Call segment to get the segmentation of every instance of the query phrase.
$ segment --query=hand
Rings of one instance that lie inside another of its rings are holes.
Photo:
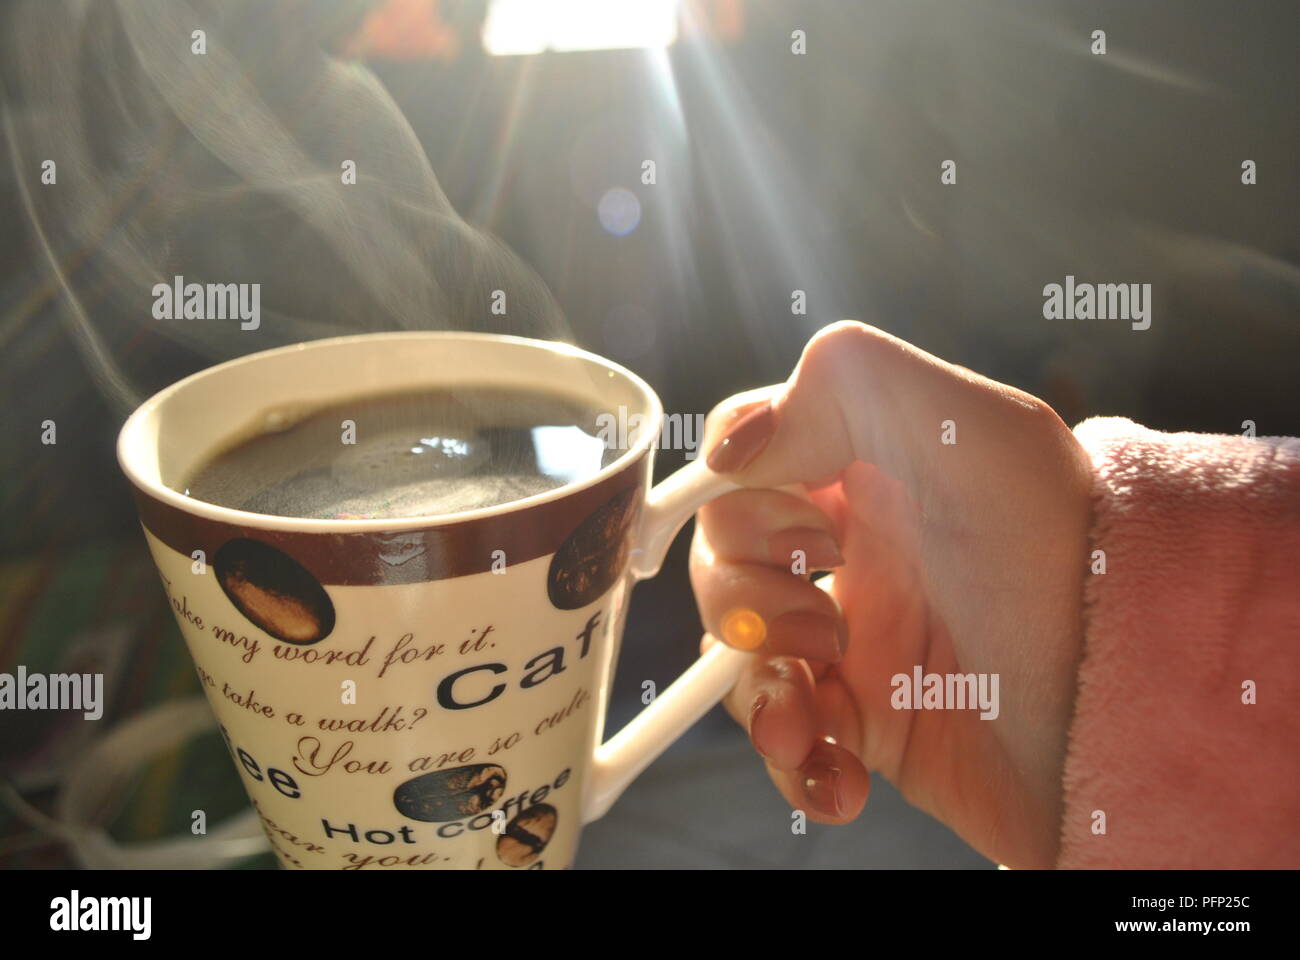
[[[822,823],[846,823],[861,813],[869,788],[868,770],[882,771],[910,802],[942,820],[985,856],[1013,867],[1051,867],[1057,855],[1062,805],[1062,772],[1081,644],[1083,578],[1087,570],[1090,468],[1082,448],[1048,405],[1030,395],[944,362],[870,326],[846,321],[821,330],[808,344],[789,383],[732,397],[708,417],[705,441],[711,467],[746,486],[702,508],[692,549],[691,574],[709,645],[758,613],[767,636],[725,704],[766,762],[771,779],[790,804]],[[894,709],[892,677],[922,673],[999,674],[997,717],[981,720],[979,709]],[[808,569],[836,568],[829,593],[792,570],[802,549]]]

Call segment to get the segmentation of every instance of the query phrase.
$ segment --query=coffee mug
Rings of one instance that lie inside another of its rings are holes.
[[[255,810],[282,867],[296,869],[547,869],[572,867],[582,826],[602,816],[637,774],[732,688],[746,655],[717,643],[617,735],[603,742],[604,719],[632,585],[656,573],[674,536],[701,504],[736,487],[697,459],[651,489],[652,461],[663,418],[661,401],[640,377],[605,359],[566,344],[504,336],[448,332],[398,332],[319,340],[249,355],[191,375],[147,400],[125,423],[117,443],[120,465],[133,485],[144,534],[205,692]],[[301,519],[257,514],[200,502],[175,489],[209,455],[276,409],[307,410],[377,393],[478,386],[547,391],[557,385],[628,424],[625,448],[595,475],[515,502],[442,516],[401,519]]]

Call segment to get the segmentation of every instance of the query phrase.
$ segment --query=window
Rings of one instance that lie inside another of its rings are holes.
[[[484,47],[492,55],[535,54],[546,50],[567,51],[666,47],[677,39],[677,0],[490,0],[483,32]]]

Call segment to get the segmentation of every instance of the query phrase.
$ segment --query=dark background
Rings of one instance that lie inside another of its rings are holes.
[[[556,305],[495,319],[468,293],[423,324],[559,336],[630,366],[657,388],[669,413],[702,414],[730,393],[786,378],[811,332],[844,316],[869,321],[949,360],[1045,397],[1071,425],[1090,415],[1124,415],[1156,428],[1240,433],[1249,419],[1261,435],[1300,433],[1295,361],[1300,352],[1297,66],[1300,9],[1294,2],[788,2],[749,0],[734,36],[685,36],[660,57],[637,50],[488,57],[474,39],[482,3],[442,3],[441,14],[464,38],[456,58],[366,58],[417,136],[447,200],[467,221],[496,235],[542,277]],[[20,198],[19,179],[40,177],[26,124],[52,107],[14,55],[4,62],[7,163],[0,163],[0,389],[2,665],[43,643],[66,643],[86,622],[55,626],[33,614],[73,558],[113,548],[114,563],[149,563],[111,446],[128,404],[105,388]],[[46,211],[55,257],[123,379],[138,398],[221,359],[313,336],[414,325],[358,291],[346,268],[327,269],[297,213],[280,208],[274,192],[224,208],[174,204],[155,179],[121,203],[100,234],[59,229],[69,209]],[[943,828],[907,806],[881,781],[859,824],[792,838],[788,812],[733,724],[718,711],[649,770],[583,843],[581,866],[989,866]],[[156,278],[264,280],[264,328],[255,340],[231,326],[177,332],[151,320],[147,286],[125,284],[98,251],[131,230],[159,243]],[[683,535],[659,579],[637,588],[608,728],[635,714],[644,679],[663,687],[693,658],[700,631],[687,583]],[[1080,281],[1151,283],[1154,307],[1149,331],[1115,320],[1044,320],[1042,287],[1070,274]],[[337,49],[357,14],[308,15],[291,13],[242,32],[248,63],[289,64],[302,43]],[[96,100],[95,70],[127,76],[130,57],[115,47],[80,59],[88,149],[102,149],[136,108]],[[181,643],[148,577],[90,625],[129,648],[142,617],[159,644]],[[192,190],[239,178],[166,123],[149,143],[170,143],[165,175]],[[626,237],[601,229],[595,204],[613,186],[631,190],[641,202],[640,224]],[[5,720],[8,776],[29,777],[48,731]],[[313,116],[367,130],[372,112],[335,116],[285,107],[282,119],[300,137]],[[449,290],[466,275],[454,253],[428,266]],[[82,31],[92,37],[113,36],[112,4]],[[60,444],[42,447],[39,423],[56,419]],[[244,272],[210,274],[213,250],[238,250],[218,262]],[[1106,30],[1108,54],[1089,54],[1091,30]],[[659,476],[683,463],[682,451],[661,452]],[[807,316],[791,315],[792,290],[807,291]],[[940,184],[940,163],[957,161],[957,185]],[[806,30],[807,54],[791,54],[791,30]],[[1258,184],[1240,183],[1244,159],[1257,162]],[[657,162],[657,184],[639,182],[644,159]],[[9,50],[41,40],[9,30]],[[151,696],[187,693],[183,683]],[[399,241],[374,235],[377,250]]]

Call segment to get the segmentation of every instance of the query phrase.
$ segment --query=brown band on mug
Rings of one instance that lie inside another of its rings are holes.
[[[208,519],[170,505],[137,488],[133,488],[143,526],[163,543],[187,557],[200,549],[211,563],[223,546],[237,540],[257,541],[289,556],[320,584],[354,586],[405,584],[447,579],[486,572],[502,557],[507,567],[555,553],[588,517],[615,498],[635,488],[648,489],[650,459],[643,453],[616,473],[587,488],[544,503],[504,511],[491,516],[448,522],[422,529],[336,534],[264,529]],[[638,494],[628,496],[639,504]]]

